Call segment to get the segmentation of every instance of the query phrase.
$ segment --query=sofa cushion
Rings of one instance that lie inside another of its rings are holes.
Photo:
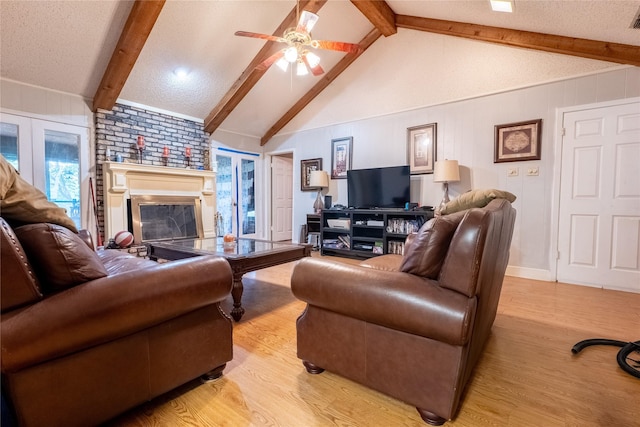
[[[403,256],[396,254],[388,254],[384,255],[373,257],[363,261],[360,264],[361,266],[378,270],[391,271],[399,271],[400,265],[402,264]]]
[[[476,190],[472,190],[462,194],[455,199],[447,203],[439,212],[440,215],[445,215],[476,207],[480,208],[484,207],[492,200],[498,198],[505,199],[512,203],[516,200],[516,196],[509,192],[495,189],[478,189]]]
[[[0,156],[0,210],[4,219],[13,227],[25,224],[38,223],[44,222],[58,224],[71,230],[77,232],[75,224],[71,218],[66,214],[66,210],[49,201],[44,193],[23,179],[1,154]]]
[[[156,262],[130,253],[122,252],[121,250],[113,249],[99,249],[96,253],[107,272],[109,276],[124,273],[130,271],[136,271],[145,268],[153,267],[159,264]]]
[[[23,247],[37,275],[44,293],[54,293],[88,281],[107,276],[107,271],[97,255],[79,236],[68,229],[59,225],[46,223],[24,225],[15,229],[15,233]]]
[[[33,271],[22,246],[12,229],[4,219],[0,217],[0,258],[2,262],[0,266],[0,270],[1,298],[0,299],[2,312],[8,311],[38,301],[42,298],[35,272]]]
[[[434,218],[425,223],[417,233],[412,233],[407,239],[405,246],[405,252],[402,263],[400,266],[400,271],[432,279],[437,279],[453,235],[464,215],[464,211],[452,215],[440,216]]]

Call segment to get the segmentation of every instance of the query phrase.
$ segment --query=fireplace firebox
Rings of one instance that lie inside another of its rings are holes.
[[[138,244],[150,241],[156,241],[195,238],[200,238],[204,237],[201,213],[201,202],[198,197],[188,196],[162,196],[141,195],[137,196],[131,196],[129,206],[130,222],[130,230],[134,237],[134,242]]]

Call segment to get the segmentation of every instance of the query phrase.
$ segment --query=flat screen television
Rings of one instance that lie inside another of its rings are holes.
[[[347,171],[348,189],[348,199],[349,207],[354,208],[366,209],[381,208],[404,208],[406,203],[410,201],[410,170],[408,165],[402,166],[378,168],[351,170]]]

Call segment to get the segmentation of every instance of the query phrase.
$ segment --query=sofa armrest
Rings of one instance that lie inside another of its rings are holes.
[[[186,259],[162,264],[152,267],[94,280],[52,296],[17,313],[5,317],[0,325],[2,339],[1,356],[2,372],[15,371],[31,365],[86,349],[142,330],[222,300],[230,293],[232,286],[232,274],[228,262],[223,258],[206,256]]]
[[[455,345],[463,345],[468,341],[476,306],[476,299],[467,297],[457,292],[442,288],[434,281],[406,273],[381,270],[355,265],[342,264],[320,259],[304,258],[294,268],[291,281],[291,288],[294,295],[309,304],[375,324]]]

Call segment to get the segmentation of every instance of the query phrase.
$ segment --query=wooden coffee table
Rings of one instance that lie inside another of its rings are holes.
[[[160,259],[173,260],[206,255],[215,255],[225,257],[230,264],[233,274],[233,286],[232,290],[233,304],[231,315],[235,321],[239,321],[245,312],[241,302],[243,291],[242,276],[249,272],[297,260],[310,255],[313,246],[309,244],[295,244],[242,238],[238,239],[234,247],[226,247],[221,236],[212,238],[176,240],[170,241],[162,241],[150,243],[150,258],[156,260]]]

